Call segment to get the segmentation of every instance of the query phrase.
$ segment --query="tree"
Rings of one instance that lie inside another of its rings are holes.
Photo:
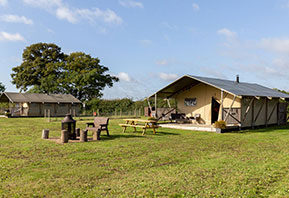
[[[100,65],[100,61],[98,58],[94,58],[84,53],[80,52],[75,52],[66,57],[65,63],[63,70],[59,79],[59,83],[61,84],[61,89],[63,93],[69,93],[73,95],[77,98],[81,100],[89,100],[93,98],[98,98],[102,96],[103,89],[107,86],[112,87],[114,82],[118,81],[118,78],[105,73],[109,70],[107,67]]]
[[[57,86],[58,88],[57,80],[59,76],[61,65],[63,65],[65,57],[65,54],[61,52],[61,48],[54,44],[41,43],[37,43],[27,47],[24,51],[22,57],[23,57],[23,61],[21,65],[16,67],[12,69],[14,73],[11,74],[12,79],[12,83],[16,85],[17,88],[20,88],[20,91],[27,91],[28,88],[33,86],[34,90],[40,93],[51,93],[58,92]]]
[[[4,92],[5,92],[6,88],[3,83],[0,82],[0,94]]]
[[[23,53],[23,61],[21,65],[13,68],[13,73],[11,75],[13,84],[22,91],[27,91],[37,93],[64,93],[71,94],[81,100],[89,100],[93,98],[97,98],[102,96],[102,91],[106,86],[110,87],[119,79],[106,73],[110,70],[107,67],[100,65],[100,59],[91,57],[91,56],[81,52],[77,52],[67,55],[61,52],[61,48],[54,44],[41,43],[37,43],[26,48]]]

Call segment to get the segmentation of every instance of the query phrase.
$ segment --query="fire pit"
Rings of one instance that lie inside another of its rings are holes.
[[[66,114],[66,116],[63,121],[62,119],[61,125],[61,129],[63,130],[67,130],[68,134],[68,139],[75,140],[76,138],[76,121],[73,119],[71,114]]]

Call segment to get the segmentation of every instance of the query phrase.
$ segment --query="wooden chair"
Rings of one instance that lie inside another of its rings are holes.
[[[93,131],[93,138],[94,140],[98,140],[100,139],[100,135],[101,131],[105,130],[107,132],[107,136],[109,136],[108,126],[109,120],[109,118],[105,117],[95,117],[94,122],[86,123],[87,127],[86,128],[87,131]]]

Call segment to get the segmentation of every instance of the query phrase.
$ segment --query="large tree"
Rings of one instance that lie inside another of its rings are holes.
[[[13,68],[12,69],[14,73],[11,74],[13,84],[22,91],[26,91],[33,86],[33,90],[34,90],[40,93],[56,93],[59,91],[57,81],[61,68],[64,63],[65,58],[65,54],[61,52],[61,48],[54,44],[40,43],[36,43],[38,44],[33,44],[27,47],[26,48],[23,53],[22,56],[23,61],[21,65]]]
[[[16,87],[24,91],[30,88],[29,92],[46,93],[64,93],[71,94],[82,101],[100,97],[102,96],[102,91],[106,86],[111,87],[114,82],[118,81],[118,78],[107,74],[108,68],[100,64],[100,60],[84,53],[80,52],[76,52],[69,55],[62,53],[60,47],[54,44],[39,43],[30,46],[25,49],[23,55],[23,63],[19,66],[13,68],[13,73],[11,75],[13,80],[12,83],[16,84]]]
[[[3,86],[5,85],[0,82],[0,94],[4,92],[5,92],[6,88],[7,87]]]
[[[111,87],[113,86],[113,82],[117,81],[119,79],[106,73],[110,69],[100,64],[100,60],[98,58],[94,58],[84,53],[80,52],[75,52],[67,56],[61,77],[59,79],[59,83],[61,84],[61,88],[63,93],[69,93],[81,100],[89,100],[93,98],[97,98],[102,96],[102,91],[106,86]]]

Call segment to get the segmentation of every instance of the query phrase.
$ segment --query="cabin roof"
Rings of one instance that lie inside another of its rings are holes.
[[[82,102],[70,94],[48,94],[28,93],[20,93],[8,92],[4,92],[0,97],[0,102],[7,102],[9,101],[15,103],[25,102],[32,103],[76,103],[80,103]]]
[[[224,91],[237,96],[248,96],[263,97],[282,98],[289,99],[289,95],[275,90],[258,84],[253,83],[239,82],[228,80],[214,78],[206,77],[202,77],[190,75],[185,75],[163,88],[158,91],[149,97],[150,98],[157,94],[158,97],[168,98],[172,97],[179,92],[187,90],[196,85],[200,83],[203,83]]]

